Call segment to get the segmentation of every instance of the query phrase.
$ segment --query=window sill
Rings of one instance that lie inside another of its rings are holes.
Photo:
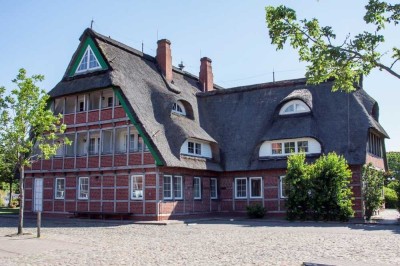
[[[206,157],[199,155],[185,154],[181,153],[181,157],[184,158],[191,159],[195,159],[205,161],[208,159],[212,159],[210,157]]]
[[[259,160],[269,161],[272,160],[286,160],[288,156],[298,154],[302,154],[300,153],[294,153],[290,154],[285,154],[262,156],[259,157]],[[305,155],[307,158],[310,157],[316,157],[321,155],[321,153],[305,153]]]

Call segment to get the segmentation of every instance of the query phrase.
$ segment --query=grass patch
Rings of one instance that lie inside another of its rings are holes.
[[[4,207],[0,207],[0,215],[9,214],[18,214],[19,212],[19,208],[12,208]]]

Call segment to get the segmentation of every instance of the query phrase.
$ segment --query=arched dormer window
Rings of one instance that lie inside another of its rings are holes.
[[[259,157],[287,156],[291,154],[301,153],[310,154],[321,154],[321,144],[317,140],[313,138],[305,137],[306,138],[285,139],[269,141],[264,141],[260,147],[259,153]]]
[[[173,104],[172,111],[170,112],[181,115],[186,116],[186,111],[184,105],[179,101],[178,101]]]
[[[293,114],[310,112],[311,111],[310,109],[303,101],[299,100],[292,100],[284,104],[280,110],[279,114],[282,115],[288,115]]]

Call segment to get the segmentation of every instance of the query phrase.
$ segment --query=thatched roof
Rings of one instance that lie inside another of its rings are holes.
[[[215,85],[216,90],[205,93],[200,91],[198,78],[189,73],[173,68],[173,83],[168,83],[162,75],[154,58],[109,38],[87,29],[81,37],[81,43],[88,37],[93,39],[108,65],[108,70],[72,77],[68,76],[70,64],[62,81],[49,93],[52,98],[112,86],[119,89],[127,102],[130,111],[166,166],[219,171],[251,170],[277,168],[286,168],[286,160],[279,158],[264,160],[258,159],[258,150],[263,141],[288,138],[313,137],[320,142],[324,153],[334,151],[345,156],[350,164],[361,164],[365,162],[368,133],[369,128],[373,128],[387,138],[387,134],[373,116],[373,109],[376,103],[364,90],[360,89],[353,93],[331,92],[332,82],[327,82],[317,86],[306,85],[305,79],[268,83],[225,89]],[[215,157],[211,160],[180,155],[180,148],[187,138],[199,139],[211,143]],[[295,99],[301,99],[312,109],[310,113],[286,116],[279,116],[279,108],[286,102]],[[184,117],[171,114],[172,106],[178,99],[191,106],[191,117]],[[71,61],[78,55],[76,51]]]

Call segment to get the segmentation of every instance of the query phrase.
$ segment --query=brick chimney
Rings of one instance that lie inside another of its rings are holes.
[[[159,66],[160,66],[162,73],[165,77],[168,82],[172,82],[172,64],[171,47],[170,49],[171,42],[166,39],[162,39],[157,42],[158,45],[156,59]]]
[[[212,61],[210,58],[204,57],[200,59],[201,63],[200,67],[199,78],[200,85],[203,92],[206,92],[214,90],[213,85],[213,76],[211,63]]]

